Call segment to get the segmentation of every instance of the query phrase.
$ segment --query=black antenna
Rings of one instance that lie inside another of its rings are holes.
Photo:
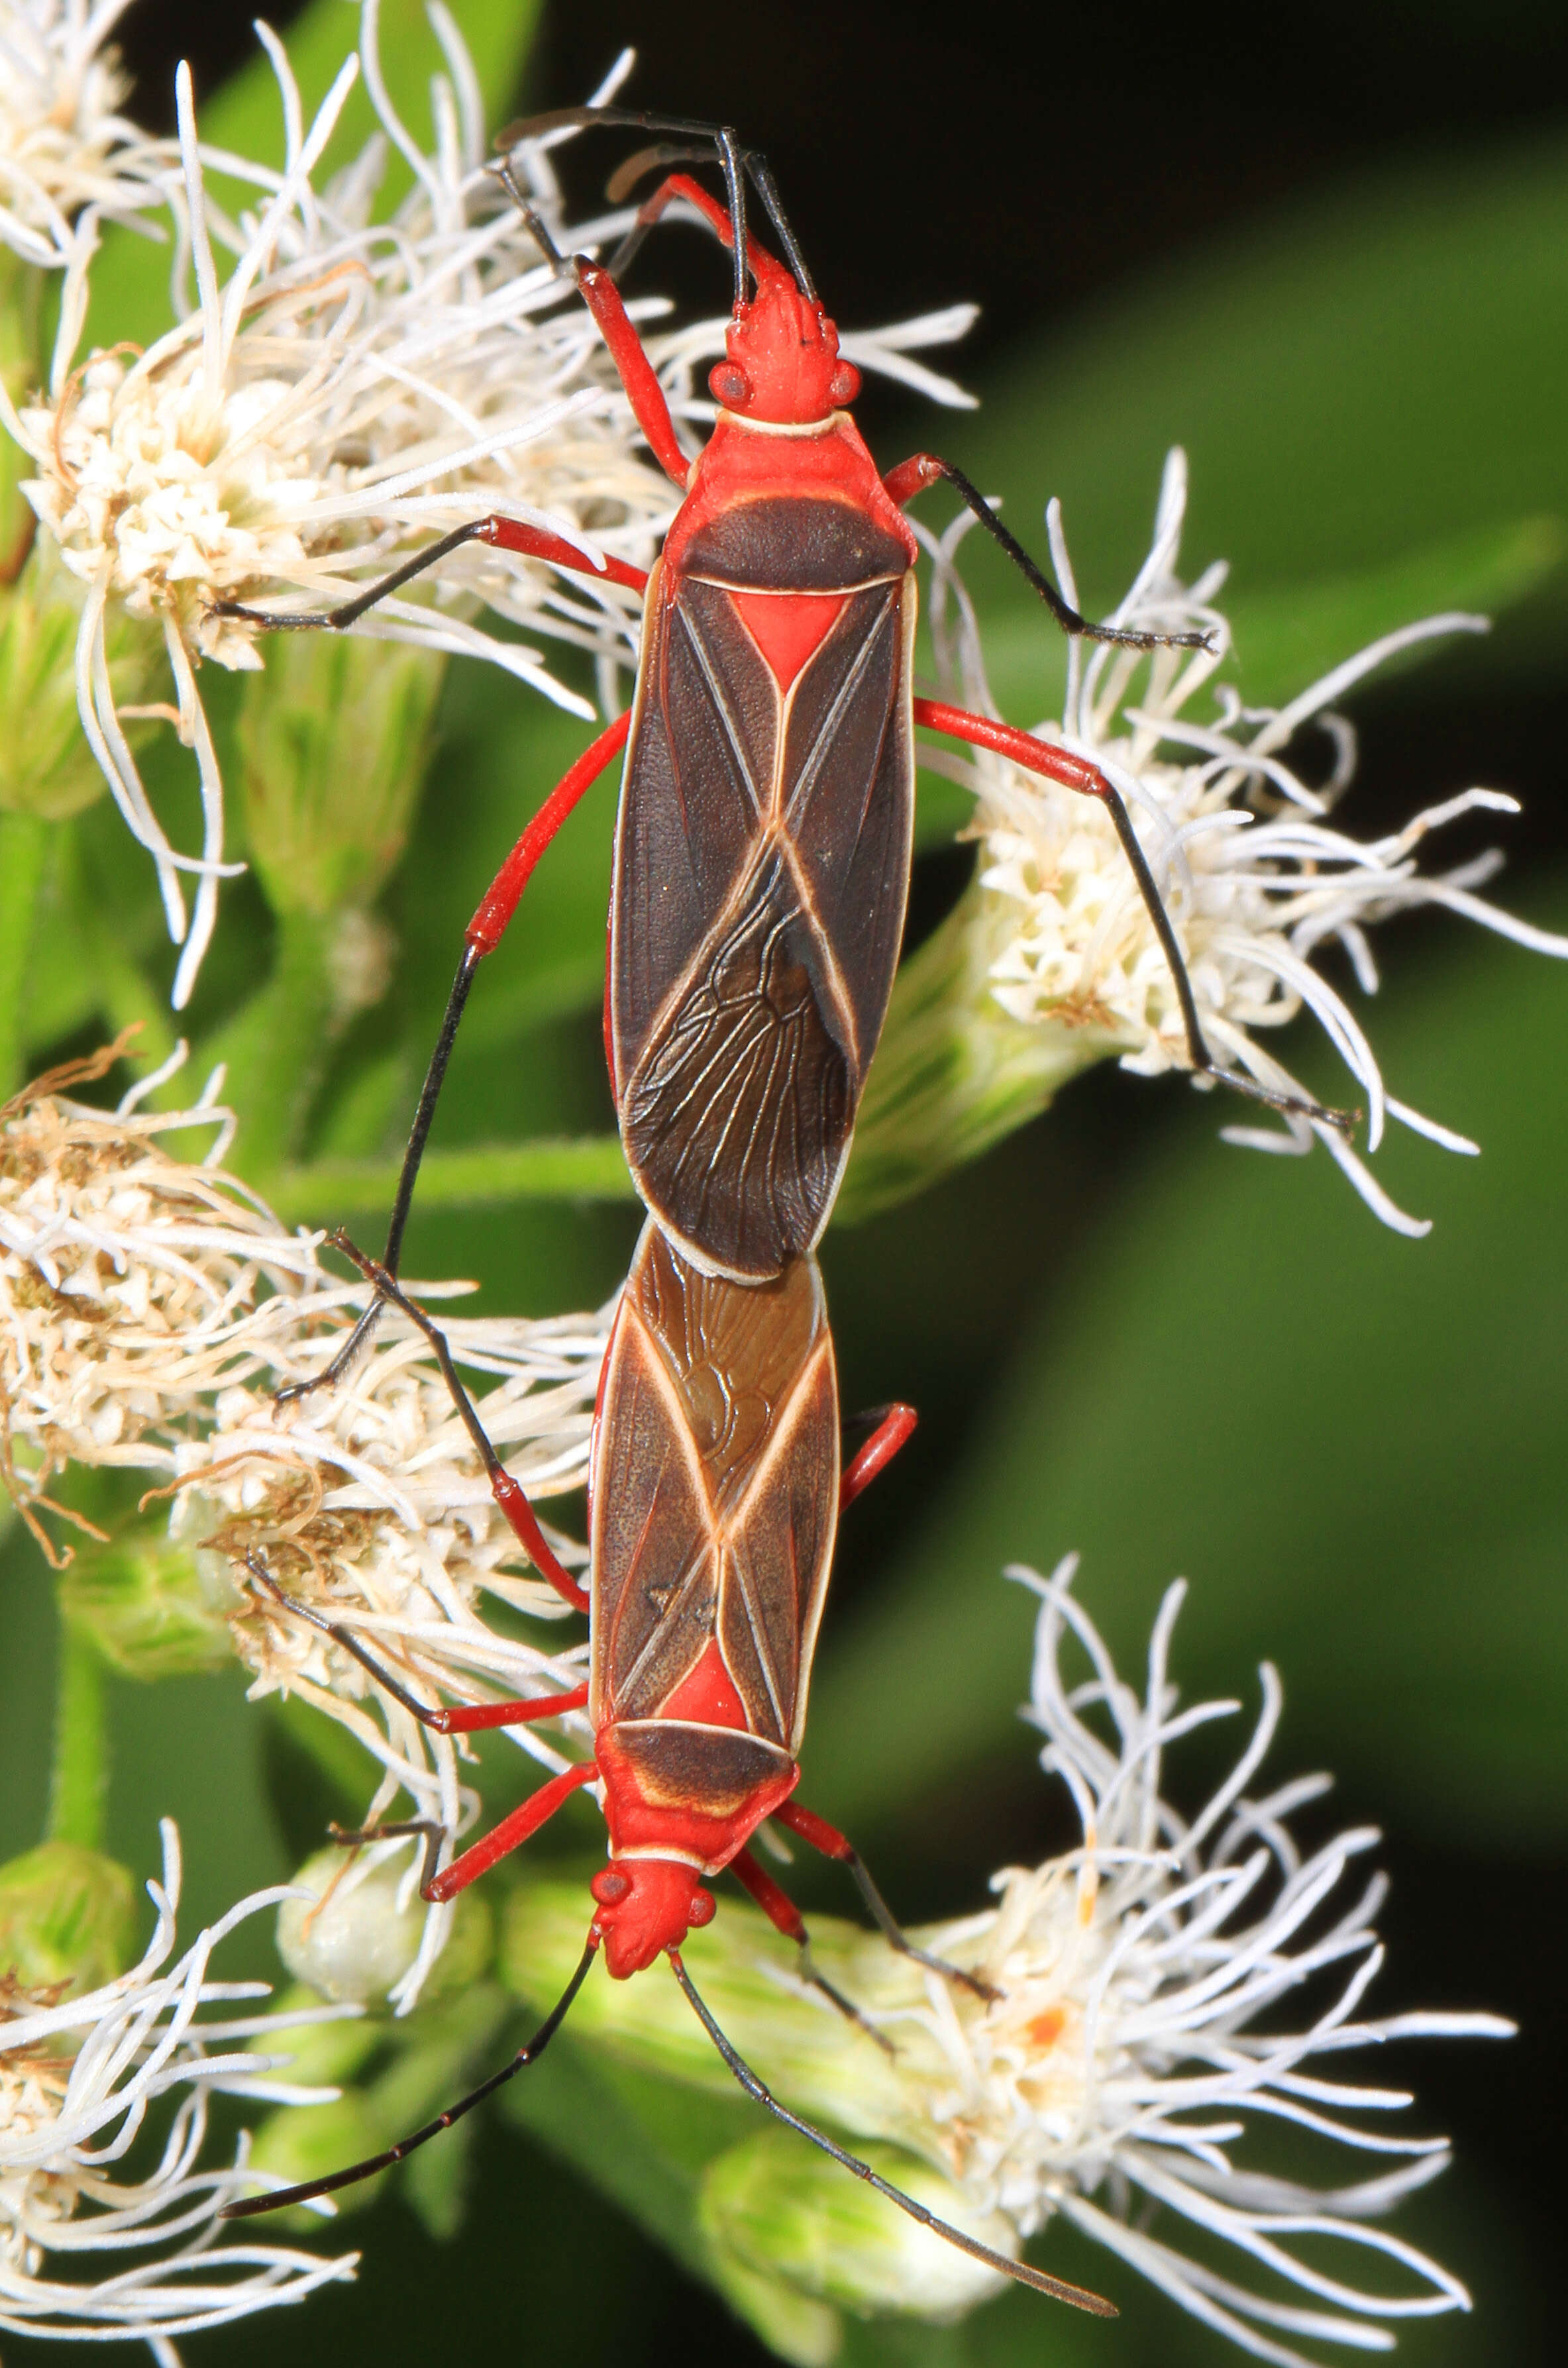
[[[497,135],[496,147],[504,151],[557,130],[607,128],[640,129],[674,134],[685,141],[703,143],[696,153],[647,151],[636,162],[717,161],[725,172],[733,225],[744,232],[744,205],[737,199],[736,180],[743,169],[760,197],[790,270],[803,296],[813,304],[820,300],[782,204],[771,169],[760,151],[742,146],[733,130],[707,122],[619,108],[585,106],[553,110],[516,121]],[[744,240],[737,239],[739,302],[744,302]],[[620,196],[626,193],[621,173],[616,175],[611,186]],[[623,249],[618,261],[629,260]]]
[[[838,2146],[835,2141],[781,2104],[730,2044],[693,1985],[676,1949],[666,1952],[676,1978],[728,2068],[747,2093],[778,2119],[919,2223],[959,2249],[1010,2279],[1098,2317],[1119,2317],[1118,2308],[1103,2297],[993,2250],[941,2219],[910,2195],[881,2178],[870,2166]]]
[[[320,2179],[226,2205],[219,2215],[222,2219],[248,2218],[299,2204],[354,2184],[394,2165],[460,2120],[526,2066],[538,2060],[567,2014],[597,1955],[600,1938],[597,1926],[591,1928],[587,1944],[564,1993],[540,2027],[501,2070],[491,2076],[438,2117],[383,2152]]]

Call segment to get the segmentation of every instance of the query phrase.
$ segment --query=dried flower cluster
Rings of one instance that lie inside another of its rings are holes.
[[[1217,564],[1188,587],[1176,573],[1186,501],[1186,461],[1178,450],[1168,460],[1151,551],[1111,622],[1132,629],[1208,632],[1211,650],[1141,652],[1071,643],[1063,718],[1039,730],[1099,764],[1124,796],[1176,925],[1210,1051],[1273,1088],[1300,1095],[1300,1084],[1258,1038],[1310,1008],[1345,1064],[1367,1111],[1367,1150],[1376,1152],[1389,1117],[1457,1152],[1476,1146],[1387,1094],[1372,1047],[1348,1004],[1313,961],[1328,946],[1342,949],[1363,992],[1379,984],[1367,929],[1403,912],[1439,905],[1540,953],[1568,956],[1568,942],[1516,919],[1474,894],[1502,865],[1494,852],[1437,876],[1416,870],[1425,839],[1470,812],[1517,812],[1514,798],[1476,787],[1419,814],[1392,837],[1360,843],[1328,819],[1354,773],[1357,739],[1333,701],[1403,649],[1437,635],[1484,631],[1485,620],[1458,613],[1432,617],[1376,642],[1278,711],[1246,707],[1230,684],[1215,686],[1211,721],[1195,710],[1231,651],[1229,625],[1216,604],[1226,570]],[[1187,1065],[1187,1049],[1170,972],[1104,808],[983,752],[958,757],[929,750],[924,756],[975,791],[976,882],[949,926],[995,1008],[1040,1038],[1037,1060],[1055,1048],[1057,1080],[1111,1053],[1142,1075]],[[933,618],[945,674],[973,709],[994,714],[975,619],[952,564],[967,518],[931,547],[937,569]],[[1225,1139],[1277,1152],[1306,1152],[1315,1132],[1381,1220],[1408,1234],[1428,1229],[1396,1208],[1339,1131],[1301,1118],[1280,1128],[1228,1127]],[[1296,768],[1292,746],[1308,725],[1334,750],[1333,772],[1322,788],[1310,788]],[[1067,598],[1077,596],[1056,506],[1049,517],[1055,565]],[[936,944],[923,959],[934,968],[951,956]]]
[[[335,1281],[318,1265],[319,1236],[290,1235],[216,1164],[233,1121],[210,1097],[188,1111],[142,1114],[133,1105],[157,1079],[144,1079],[115,1114],[64,1101],[59,1090],[105,1057],[44,1080],[8,1107],[0,1133],[0,1473],[46,1552],[58,1561],[41,1516],[62,1513],[47,1486],[67,1463],[129,1467],[157,1475],[172,1503],[171,1539],[204,1570],[259,1694],[288,1688],[344,1723],[384,1766],[371,1816],[406,1786],[421,1813],[456,1829],[476,1806],[459,1786],[457,1745],[426,1730],[377,1687],[351,1656],[246,1580],[253,1555],[290,1600],[348,1627],[430,1701],[558,1691],[579,1682],[581,1646],[552,1654],[490,1628],[474,1607],[483,1593],[531,1615],[560,1617],[561,1600],[537,1578],[499,1512],[424,1338],[393,1314],[343,1387],[278,1406],[276,1390],[319,1375],[367,1301],[363,1283]],[[610,1310],[592,1318],[454,1320],[447,1328],[463,1363],[501,1379],[481,1402],[488,1433],[532,1497],[569,1493],[585,1481],[591,1412]],[[169,1156],[156,1138],[204,1123],[221,1128],[208,1162],[192,1167]],[[444,1938],[451,1910],[436,1909],[401,2003],[411,2003]],[[520,1728],[518,1745],[553,1770],[565,1763],[540,1736]],[[583,1548],[557,1539],[563,1558],[580,1564]]]
[[[329,2259],[274,2243],[218,2241],[221,2207],[254,2184],[244,2141],[228,2169],[200,2168],[210,2097],[221,2092],[258,2103],[314,2103],[334,2092],[299,2087],[278,2076],[288,2055],[259,2055],[244,2044],[329,2013],[234,2014],[234,2005],[267,1995],[266,1984],[215,1981],[209,1968],[213,1951],[234,1927],[291,1895],[275,1889],[248,1897],[174,1959],[181,1869],[177,1834],[164,1823],[164,1882],[148,1884],[156,1926],[141,1961],[128,1972],[81,1997],[29,1996],[0,1985],[0,2330],[85,2341],[144,2339],[162,2368],[178,2368],[173,2338],[305,2297],[324,2283],[354,2276],[358,2256]],[[165,2098],[178,2098],[156,2157],[142,2176],[124,2176],[123,2160]],[[84,2276],[86,2255],[131,2265]]]

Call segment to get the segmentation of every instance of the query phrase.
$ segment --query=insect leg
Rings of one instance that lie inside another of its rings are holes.
[[[847,1868],[876,1923],[892,1947],[931,1970],[956,1982],[983,1999],[994,2000],[1000,1993],[974,1975],[926,1952],[909,1941],[892,1914],[858,1853],[846,1837],[816,1815],[793,1802],[787,1802],[772,1813],[778,1821],[812,1848]]]
[[[494,167],[543,254],[561,277],[573,279],[604,339],[642,434],[662,467],[684,494],[692,464],[680,447],[666,397],[613,279],[613,269],[580,254],[568,258],[561,253],[541,216],[527,198],[506,163]]]
[[[540,2057],[567,2013],[589,1971],[600,1942],[598,1931],[592,1928],[584,1954],[563,1995],[540,2027],[500,2072],[494,2074],[429,2123],[381,2154],[321,2179],[226,2205],[218,2216],[226,2219],[245,2218],[301,2203],[347,2186],[392,2167],[458,2121],[517,2073]]]
[[[471,542],[481,542],[641,592],[646,590],[647,572],[608,555],[601,566],[575,545],[547,530],[493,514],[456,528],[347,600],[330,609],[298,613],[275,611],[232,600],[214,600],[207,613],[239,620],[272,631],[343,630],[352,625],[371,608],[452,552]]]
[[[563,1804],[574,1791],[597,1779],[597,1765],[591,1760],[569,1768],[539,1788],[488,1833],[421,1886],[421,1897],[434,1905],[449,1901],[528,1839]]]
[[[360,1251],[341,1230],[328,1238],[376,1287],[379,1292],[406,1315],[430,1343],[459,1414],[484,1468],[495,1500],[538,1570],[573,1609],[588,1611],[589,1598],[551,1551],[523,1489],[503,1465],[456,1371],[447,1338],[424,1309],[403,1292],[385,1268]]]
[[[254,1552],[244,1557],[251,1575],[281,1608],[327,1636],[350,1656],[405,1710],[426,1727],[444,1734],[467,1733],[547,1721],[585,1705],[588,1691],[586,1683],[563,1693],[455,1707],[431,1706],[422,1702],[360,1643],[348,1628],[285,1593]]]
[[[1094,623],[1074,609],[1007,529],[971,481],[953,464],[937,456],[921,452],[889,472],[882,482],[890,496],[900,507],[934,483],[946,481],[1021,573],[1067,633],[1120,646],[1147,650],[1164,647],[1213,649],[1209,634],[1199,632],[1171,633],[1131,630]]]
[[[1038,775],[1102,802],[1109,814],[1171,973],[1180,1008],[1191,1069],[1229,1089],[1284,1113],[1348,1134],[1361,1113],[1336,1110],[1268,1087],[1242,1071],[1217,1064],[1208,1050],[1181,946],[1122,797],[1100,768],[1088,759],[1003,723],[937,701],[916,698],[913,703],[916,723],[1000,754]]]
[[[889,2039],[865,2018],[850,2000],[818,1971],[811,1955],[809,1934],[800,1910],[762,1866],[748,1848],[730,1861],[730,1870],[779,1932],[799,1946],[802,1978],[824,1993],[842,2014],[868,2034],[890,2056],[896,2052]]]
[[[904,1446],[917,1426],[918,1417],[915,1407],[897,1402],[863,1419],[875,1419],[877,1426],[843,1472],[840,1486],[839,1512],[843,1513]]]
[[[997,2252],[949,2225],[880,2175],[822,2132],[783,2106],[740,2055],[720,2028],[690,1979],[677,1950],[667,1952],[676,1978],[729,2070],[747,2094],[774,2115],[911,2216],[960,2250],[1012,2280],[1097,2316],[1112,2317],[1119,2315],[1115,2306],[1101,2297]]]
[[[630,732],[630,713],[618,717],[577,759],[527,826],[482,899],[466,933],[465,948],[453,983],[404,1153],[381,1262],[389,1275],[396,1274],[416,1179],[456,1037],[479,962],[499,944],[539,860],[576,804],[620,751]],[[345,1344],[321,1373],[307,1381],[288,1384],[276,1395],[283,1405],[341,1382],[381,1317],[379,1298],[364,1312]]]
[[[368,1844],[385,1839],[423,1837],[425,1847],[420,1880],[421,1895],[436,1874],[442,1845],[448,1838],[448,1827],[437,1820],[418,1817],[381,1822],[350,1830],[330,1821],[326,1829],[333,1844],[348,1850],[352,1855],[334,1875],[322,1897],[310,1912],[312,1918],[324,1907],[340,1880],[347,1872],[359,1850]]]

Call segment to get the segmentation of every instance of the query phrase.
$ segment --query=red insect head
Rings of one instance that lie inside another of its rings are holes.
[[[623,1860],[602,1869],[589,1884],[598,1908],[594,1922],[604,1941],[608,1970],[613,1978],[623,1979],[652,1965],[665,1950],[679,1946],[688,1930],[709,1924],[716,1911],[713,1896],[702,1886],[699,1871],[682,1861],[652,1858]]]
[[[726,336],[727,359],[710,370],[709,383],[715,399],[733,414],[769,423],[806,426],[826,421],[835,410],[852,402],[860,389],[860,372],[839,356],[837,329],[822,306],[802,295],[789,276],[775,267],[759,279],[756,295],[731,322]]]

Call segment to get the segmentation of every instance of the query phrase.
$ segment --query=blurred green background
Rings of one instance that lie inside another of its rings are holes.
[[[1096,1074],[986,1161],[824,1252],[848,1406],[913,1397],[919,1437],[846,1528],[819,1666],[803,1790],[856,1837],[910,1918],[973,1904],[988,1869],[1054,1848],[1068,1831],[1013,1714],[1027,1680],[1029,1608],[999,1566],[1083,1550],[1082,1597],[1131,1668],[1167,1577],[1193,1580],[1175,1660],[1184,1689],[1248,1695],[1263,1656],[1281,1666],[1289,1707],[1276,1770],[1334,1766],[1338,1816],[1383,1822],[1393,1886],[1381,2005],[1489,2005],[1525,2025],[1511,2048],[1406,2050],[1425,2126],[1455,2135],[1459,2165],[1401,2224],[1471,2282],[1481,2316],[1404,2332],[1413,2362],[1544,2358],[1563,2209],[1561,1976],[1568,1835],[1565,1121],[1568,973],[1437,916],[1379,938],[1388,984],[1367,1019],[1392,1091],[1483,1143],[1478,1163],[1403,1138],[1377,1164],[1395,1196],[1436,1222],[1424,1244],[1381,1231],[1322,1154],[1297,1165],[1226,1149],[1216,1108],[1180,1086]],[[923,443],[951,452],[1039,547],[1044,498],[1060,494],[1086,600],[1109,601],[1142,552],[1165,446],[1192,456],[1187,569],[1228,554],[1244,681],[1267,700],[1425,607],[1497,603],[1500,628],[1358,698],[1363,771],[1341,815],[1363,837],[1476,780],[1518,791],[1526,816],[1453,847],[1507,846],[1502,902],[1568,928],[1562,521],[1568,520],[1568,128],[1560,114],[1568,32],[1547,6],[1301,5],[1274,20],[1235,7],[958,12],[892,0],[763,11],[548,2],[522,89],[539,106],[580,97],[629,39],[646,103],[733,118],[768,149],[828,303],[848,325],[978,295],[985,314],[959,370],[985,398],[977,415],[940,418],[872,391],[862,416],[887,462]],[[547,2146],[497,2112],[478,2135],[462,2236],[441,2245],[394,2195],[354,2225],[369,2256],[358,2289],[318,2297],[286,2329],[295,2358],[404,2361],[516,2345],[576,2361],[673,2359],[705,2342],[760,2359],[754,2340]],[[358,1162],[392,1154],[411,1106],[465,919],[499,852],[586,734],[500,679],[466,668],[442,692],[437,783],[382,907],[401,950],[392,990],[335,1050],[301,1148]],[[146,1873],[160,1812],[182,1822],[192,1921],[296,1863],[342,1802],[281,1723],[244,1711],[237,1678],[115,1685],[111,1849]],[[568,825],[527,919],[476,992],[438,1124],[446,1147],[608,1128],[597,1009],[611,786]],[[26,1008],[34,1062],[99,1042],[129,963],[169,972],[143,863],[102,806],[76,824]],[[601,1299],[621,1276],[638,1222],[629,1204],[437,1208],[428,1196],[409,1234],[408,1272],[480,1277],[483,1309],[545,1313]],[[1208,2362],[1220,2342],[1117,2274],[1123,2326],[1089,2328],[1016,2294],[949,2334],[884,2328],[855,2344],[882,2361]],[[41,1828],[55,1642],[51,1594],[30,1543],[5,1543],[0,1858]],[[150,0],[127,24],[143,118],[167,118],[170,61],[195,54],[210,96],[244,51],[244,25]],[[1020,722],[1050,711],[1061,659],[1037,612],[976,552],[1005,706]],[[194,1020],[216,1037],[269,962],[272,922],[250,882],[231,888]],[[696,240],[649,246],[639,282],[716,310],[723,284]],[[496,85],[528,45],[517,0],[453,0]],[[963,882],[937,784],[912,927],[929,928]],[[194,2359],[272,2357],[283,2330],[263,2319],[191,2344]],[[1328,1096],[1344,1088],[1304,1030],[1286,1055]],[[73,916],[97,910],[118,935],[94,971]],[[1052,2239],[1050,2266],[1095,2283],[1088,2250]],[[804,1903],[846,1909],[831,1876],[800,1868]],[[340,52],[354,19],[329,1],[316,14]],[[571,160],[585,199],[611,159]],[[539,1848],[573,1856],[593,1842],[580,1826]],[[380,1203],[291,1212],[371,1222]],[[1195,1743],[1178,1790],[1219,1766]]]

